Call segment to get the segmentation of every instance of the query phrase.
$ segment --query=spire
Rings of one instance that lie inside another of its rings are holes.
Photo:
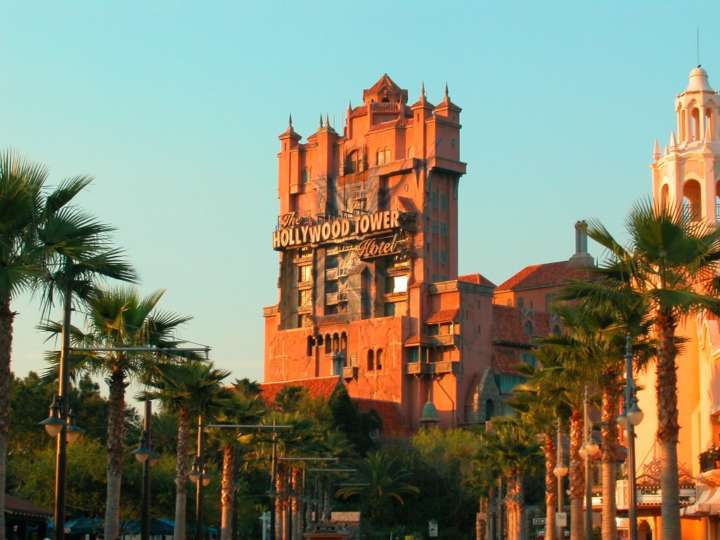
[[[352,106],[351,99],[349,99],[348,104],[348,110],[347,108],[348,113],[352,112]]]
[[[675,135],[674,131],[672,131],[670,136],[670,140],[669,145],[670,149],[671,149],[677,146]]]
[[[444,91],[444,96],[445,100],[449,101],[449,94],[448,85],[446,81]]]
[[[654,143],[653,150],[653,159],[656,160],[660,158],[661,156],[659,144],[659,142],[656,138]]]
[[[319,126],[321,130],[324,127],[323,122],[322,114],[320,114],[320,119]]]
[[[288,128],[291,129],[293,128],[293,124],[291,112],[289,115]]]
[[[420,97],[422,101],[425,101],[426,97],[426,94],[425,89],[424,82],[425,81],[421,82],[421,86]]]
[[[331,127],[329,119],[329,114],[326,113],[326,122],[325,124],[326,128],[331,129]]]

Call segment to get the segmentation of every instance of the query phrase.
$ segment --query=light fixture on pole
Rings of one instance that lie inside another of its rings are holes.
[[[61,431],[64,425],[64,423],[60,416],[60,409],[57,396],[54,396],[49,411],[49,416],[38,424],[43,425],[48,435],[53,438],[57,436]]]
[[[66,421],[66,436],[68,444],[76,443],[84,432],[84,430],[77,426],[74,422],[74,416],[71,409],[70,411],[69,409]]]
[[[633,370],[632,361],[633,357],[631,336],[628,332],[626,336],[625,365],[626,373],[626,382],[624,396],[623,412],[617,420],[626,431],[627,451],[627,458],[626,465],[628,480],[628,527],[630,540],[638,540],[637,509],[636,468],[635,459],[635,426],[639,425],[643,418],[643,414],[637,403],[636,388],[633,377]]]
[[[564,477],[568,475],[569,469],[564,456],[564,449],[560,418],[558,416],[557,431],[556,454],[556,465],[553,472],[557,479],[557,514],[564,512]],[[563,527],[560,523],[559,519],[556,519],[557,537],[562,538]]]
[[[143,431],[140,442],[137,448],[132,452],[135,458],[139,463],[143,464],[150,459],[152,451],[147,446],[145,431]]]

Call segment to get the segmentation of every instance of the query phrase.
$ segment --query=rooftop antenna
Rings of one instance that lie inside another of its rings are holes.
[[[696,54],[697,66],[699,67],[701,66],[700,59],[700,31],[699,27],[700,26],[696,27]]]

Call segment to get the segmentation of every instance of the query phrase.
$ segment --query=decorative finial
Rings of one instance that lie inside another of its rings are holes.
[[[424,83],[424,81],[422,81],[421,84],[421,98],[424,100],[426,96],[425,88]]]
[[[288,127],[292,129],[293,125],[292,116],[290,112],[289,116]]]
[[[329,130],[331,127],[331,125],[329,119],[329,114],[326,113],[326,126]]]
[[[677,146],[675,135],[675,133],[676,132],[672,131],[670,137],[669,146],[671,149]]]
[[[351,101],[349,98],[348,105],[348,111],[352,111],[352,106]]]
[[[653,159],[655,160],[659,159],[661,155],[660,150],[659,141],[655,138],[653,149]]]
[[[323,126],[323,121],[322,114],[320,114],[320,119],[319,126],[322,130]]]
[[[448,85],[446,81],[444,91],[444,95],[445,99],[449,101],[449,94]]]

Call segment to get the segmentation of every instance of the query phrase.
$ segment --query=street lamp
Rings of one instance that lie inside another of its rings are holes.
[[[626,429],[627,449],[627,460],[626,465],[628,480],[628,524],[630,540],[638,540],[636,485],[635,442],[634,428],[642,422],[644,414],[637,404],[636,389],[633,377],[632,357],[633,358],[631,335],[627,333],[626,338],[625,358],[626,378],[626,383],[624,391],[623,413],[618,417],[618,424]]]
[[[564,507],[564,496],[563,489],[564,477],[568,474],[569,470],[568,466],[565,460],[564,453],[563,439],[562,435],[560,418],[558,418],[557,431],[556,456],[556,465],[553,472],[557,479],[557,514],[563,513]],[[557,536],[562,539],[562,532],[563,528],[560,524],[559,520],[556,519]]]
[[[53,438],[60,434],[64,425],[63,421],[60,417],[60,407],[58,401],[57,396],[54,396],[49,411],[49,417],[40,422],[40,425],[43,425],[48,435]]]
[[[84,430],[77,426],[74,422],[74,416],[71,409],[68,412],[66,423],[66,433],[67,443],[72,444],[78,441],[81,436],[84,432]]]

